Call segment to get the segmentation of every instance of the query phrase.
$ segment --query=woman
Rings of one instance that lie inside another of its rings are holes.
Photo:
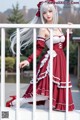
[[[53,45],[54,43],[53,52],[53,61],[54,65],[53,70],[53,104],[52,102],[53,109],[63,111],[67,110],[66,109],[66,61],[63,49],[66,45],[66,35],[65,37],[61,29],[57,28],[55,29],[53,29]],[[36,100],[38,104],[45,104],[49,102],[49,80],[50,82],[49,74],[50,70],[49,72],[50,53],[49,51],[50,47],[50,30],[45,28],[40,28],[38,33],[37,42],[37,57],[41,54],[42,50],[47,46],[48,50],[44,56],[42,58],[37,68],[37,72],[36,87],[36,93],[37,95]],[[43,2],[39,2],[38,7],[38,11],[35,17],[32,21],[31,23],[38,23],[49,24],[53,24],[58,23],[58,17],[57,10],[54,4],[54,0],[50,0],[48,1]],[[21,35],[21,47],[23,47],[25,48],[32,43],[32,29],[28,29],[24,28],[26,29],[21,29],[20,33]],[[33,92],[33,81],[31,81],[29,86],[22,98],[20,98],[20,103],[21,105],[28,102],[32,102]],[[71,111],[74,109],[74,106],[72,98],[71,90],[70,88],[72,87],[71,82],[69,79],[69,103],[68,110]],[[20,68],[22,68],[29,65],[33,60],[33,54],[29,56],[27,60],[22,61],[20,64]],[[16,38],[15,33],[11,36],[11,48],[14,54],[14,47]],[[12,98],[12,100],[8,101],[6,104],[7,107],[11,107],[9,106],[15,105],[16,98],[15,96],[11,96]]]

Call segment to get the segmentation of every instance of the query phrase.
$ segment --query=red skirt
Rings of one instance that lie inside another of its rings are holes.
[[[58,47],[54,47],[54,49],[56,53],[55,58],[54,55],[53,56],[53,99],[52,97],[53,103],[52,102],[53,109],[63,111],[67,110],[66,109],[66,60],[65,55],[63,51],[63,49],[62,49],[57,46]],[[49,94],[50,90],[49,92],[50,86],[49,87],[50,82],[50,78],[49,75],[50,77],[49,71],[50,73],[50,54],[48,50],[47,52],[43,57],[40,62],[37,68],[37,72],[36,87],[36,94],[41,95],[48,96],[48,101],[49,99]],[[69,102],[68,109],[70,111],[74,110],[74,106],[72,98],[71,87],[72,87],[70,79],[69,80],[68,84],[69,86],[69,97],[68,104]],[[31,81],[29,86],[27,90],[23,96],[23,97],[28,98],[33,96],[33,81]],[[53,52],[52,54],[54,54],[54,50]]]

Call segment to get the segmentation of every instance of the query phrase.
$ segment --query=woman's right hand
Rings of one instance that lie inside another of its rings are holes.
[[[22,68],[26,66],[29,66],[29,62],[27,60],[23,60],[25,61],[20,62],[19,67]]]

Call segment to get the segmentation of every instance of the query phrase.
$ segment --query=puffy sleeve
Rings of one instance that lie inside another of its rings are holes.
[[[65,41],[63,43],[63,48],[65,48],[67,44],[67,33],[65,36]],[[69,36],[69,41],[72,35],[72,33],[70,33]]]
[[[42,52],[45,47],[45,38],[41,37],[37,37],[36,48],[36,57],[38,57]],[[27,59],[27,60],[30,64],[33,60],[33,52]]]

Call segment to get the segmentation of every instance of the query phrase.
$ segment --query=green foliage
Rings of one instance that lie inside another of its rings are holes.
[[[77,75],[77,70],[78,62],[77,64],[78,60],[78,43],[75,43],[73,40],[73,38],[70,43],[70,63],[69,61],[70,67],[70,73],[76,73]],[[72,37],[80,37],[80,29],[74,29],[73,32]]]
[[[77,47],[78,49],[77,44],[72,43],[71,41],[70,43],[70,55],[69,59],[70,69],[70,73],[73,73],[75,68],[76,66],[77,68],[77,62],[78,55],[78,51]]]
[[[26,56],[21,56],[20,58],[20,62],[26,60]]]
[[[21,23],[25,23],[25,21],[23,17],[23,15],[20,11],[19,8],[19,4],[17,3],[15,7],[13,4],[12,8],[13,6],[12,15],[10,16],[8,16],[8,20],[9,22],[14,24],[14,23],[18,24]],[[17,29],[12,28],[14,29],[9,29],[7,30],[8,36],[9,36]]]
[[[74,29],[74,31],[73,36],[76,37],[80,37],[80,29]]]
[[[10,50],[10,43],[9,39],[6,39],[5,44],[5,53],[6,57],[10,56],[11,55]]]
[[[27,57],[31,54],[33,53],[33,44],[29,46],[26,47],[28,48],[22,49],[21,48],[21,52],[23,56],[27,56]]]
[[[23,15],[21,13],[19,9],[19,4],[17,3],[15,7],[13,4],[12,8],[13,7],[12,15],[8,17],[9,22],[14,23],[18,23],[16,24],[20,23],[24,23],[25,22],[23,18]]]
[[[10,72],[14,71],[15,58],[10,57],[6,57],[5,60],[6,65],[4,66],[6,66],[6,70]]]
[[[11,55],[10,48],[10,43],[9,39],[6,39],[5,42],[5,56],[7,57]],[[1,50],[1,39],[0,41],[0,48]],[[1,51],[0,50],[0,55],[1,55]]]
[[[5,60],[5,70],[9,72],[15,71],[14,70],[15,58],[13,57],[6,57]],[[1,68],[1,57],[0,59],[0,70]]]

